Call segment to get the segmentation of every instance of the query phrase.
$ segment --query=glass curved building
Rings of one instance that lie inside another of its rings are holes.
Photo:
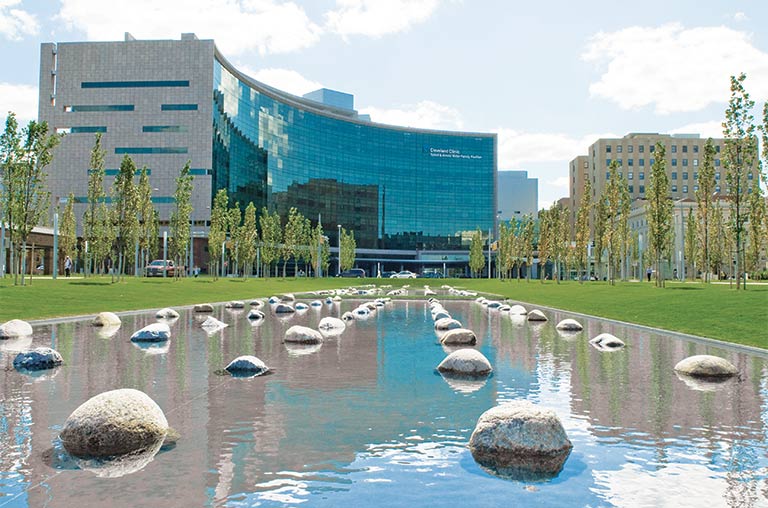
[[[436,131],[383,125],[369,121],[344,102],[297,97],[255,81],[240,72],[221,55],[213,43],[185,33],[180,41],[136,41],[127,34],[125,42],[42,44],[40,118],[69,134],[60,148],[50,175],[55,196],[85,196],[87,159],[94,132],[102,132],[107,155],[106,168],[117,168],[123,155],[130,154],[139,166],[149,167],[162,219],[169,217],[175,177],[185,160],[191,160],[195,176],[194,219],[203,229],[209,217],[212,197],[218,189],[227,188],[230,198],[244,207],[250,202],[285,215],[294,206],[314,223],[321,219],[333,246],[337,241],[337,225],[354,231],[358,249],[415,250],[467,250],[470,234],[479,227],[484,232],[494,227],[496,182],[496,134]]]

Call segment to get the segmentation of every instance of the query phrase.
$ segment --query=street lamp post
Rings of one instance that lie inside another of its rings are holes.
[[[337,275],[340,276],[341,272],[341,227],[343,227],[339,224],[337,225],[338,235],[338,268]]]

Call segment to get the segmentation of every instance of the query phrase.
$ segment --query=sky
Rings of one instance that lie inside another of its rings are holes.
[[[648,0],[641,2],[551,0],[546,2],[503,0],[253,0],[0,0],[0,112],[13,111],[24,121],[36,118],[40,42],[123,40],[126,31],[138,39],[178,39],[181,33],[194,32],[200,39],[213,39],[226,57],[242,71],[260,81],[300,96],[321,86],[355,94],[355,108],[378,122],[415,127],[498,133],[498,170],[526,170],[539,181],[539,208],[545,207],[568,193],[568,163],[600,137],[619,137],[631,132],[691,133],[719,137],[728,99],[730,74],[747,73],[746,89],[756,101],[755,118],[759,122],[768,87],[768,0]]]

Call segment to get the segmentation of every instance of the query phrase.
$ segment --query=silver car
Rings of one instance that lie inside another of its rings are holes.
[[[416,274],[407,270],[405,270],[394,274],[390,276],[390,278],[399,279],[405,279],[414,278],[412,279],[418,278]]]

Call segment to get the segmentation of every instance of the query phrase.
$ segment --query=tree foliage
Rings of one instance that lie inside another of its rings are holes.
[[[118,278],[124,275],[127,254],[133,250],[139,235],[139,203],[137,190],[133,181],[136,171],[136,167],[133,160],[126,154],[122,161],[111,190],[112,198],[112,217],[111,222],[113,226],[115,240],[113,246],[114,257],[117,262],[117,272]]]
[[[348,270],[354,266],[356,257],[356,242],[354,236],[354,231],[347,232],[345,228],[341,228],[340,255],[340,267],[342,271]]]
[[[104,188],[104,161],[106,153],[101,144],[101,133],[96,133],[94,145],[91,151],[88,174],[87,202],[83,222],[83,238],[86,244],[85,275],[95,272],[98,264],[106,257],[104,253],[106,249],[103,243],[108,242],[104,234],[107,227],[108,214],[103,213],[101,206],[104,202],[106,196]]]
[[[580,273],[586,274],[588,266],[588,252],[587,247],[590,241],[590,219],[592,212],[592,187],[588,178],[585,182],[582,200],[577,213],[575,239],[575,251],[573,254],[574,260],[578,267]],[[582,281],[584,277],[580,276],[578,281]]]
[[[140,254],[140,266],[144,266],[153,258],[157,248],[157,227],[155,210],[152,201],[152,188],[149,181],[149,174],[146,166],[141,169],[139,180],[136,189],[136,200],[138,227],[138,238]]]
[[[481,273],[485,266],[486,261],[483,252],[483,242],[482,233],[479,228],[478,228],[472,236],[470,245],[469,262],[470,269],[476,278]]]
[[[174,193],[174,207],[170,219],[170,256],[175,262],[177,269],[173,272],[177,280],[182,274],[180,267],[185,265],[184,260],[190,240],[191,225],[190,222],[192,210],[191,198],[193,187],[193,177],[190,173],[190,161],[187,161],[176,179],[176,189]]]
[[[280,252],[283,234],[279,216],[277,212],[269,213],[266,207],[263,207],[259,220],[259,224],[262,236],[261,240],[261,260],[265,268],[264,273],[269,275],[272,264],[278,259]]]
[[[213,276],[215,281],[218,277],[221,268],[220,263],[222,252],[222,247],[226,239],[229,201],[226,188],[222,188],[215,194],[211,216],[208,241],[209,259],[209,271]]]
[[[252,274],[253,265],[256,257],[256,243],[258,239],[257,225],[256,208],[253,202],[249,202],[244,213],[242,226],[238,229],[237,239],[241,260],[242,258],[242,275],[244,278]]]
[[[709,282],[712,270],[711,255],[711,245],[714,239],[711,234],[714,209],[714,193],[716,185],[714,163],[716,152],[712,138],[708,138],[705,144],[702,163],[699,168],[698,190],[696,191],[697,213],[697,237],[700,247],[698,251],[698,262],[702,270],[702,282]]]
[[[669,255],[672,236],[672,213],[673,203],[669,198],[669,181],[666,170],[665,147],[662,143],[657,143],[655,149],[655,158],[651,171],[650,179],[647,190],[648,224],[649,248],[653,256],[656,272],[656,285],[660,287],[664,286],[661,262],[665,255]]]
[[[67,199],[66,205],[63,211],[60,215],[59,228],[59,241],[58,245],[59,251],[59,258],[62,263],[66,256],[70,256],[73,262],[77,259],[77,255],[76,248],[77,248],[76,219],[74,211],[74,196],[71,192]]]

